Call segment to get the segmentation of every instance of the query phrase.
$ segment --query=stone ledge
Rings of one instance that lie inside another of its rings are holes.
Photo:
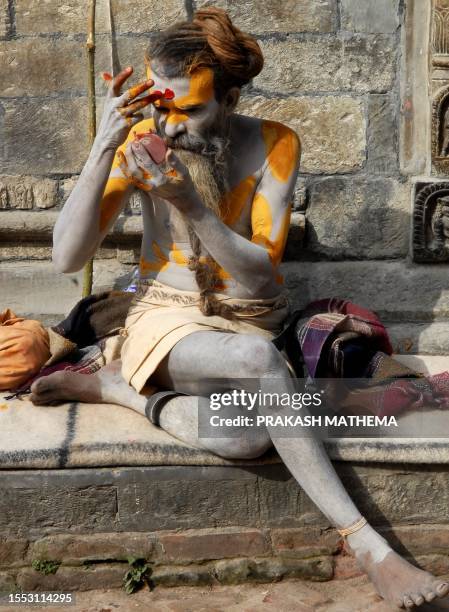
[[[38,239],[45,240],[51,238],[56,221],[60,211],[20,211],[0,211],[0,242],[6,239],[10,240],[15,237],[22,239]],[[141,216],[136,215],[132,216],[123,216],[119,217],[108,235],[108,240],[116,240],[129,241],[129,239],[141,238],[142,232],[142,220]]]

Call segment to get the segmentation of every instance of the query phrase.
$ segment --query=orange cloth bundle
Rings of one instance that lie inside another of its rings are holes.
[[[50,356],[48,331],[37,321],[21,318],[9,309],[0,313],[0,390],[13,390],[17,388],[40,370]]]

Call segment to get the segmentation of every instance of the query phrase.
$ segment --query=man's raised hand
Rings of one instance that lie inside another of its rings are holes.
[[[131,127],[132,127],[144,118],[140,111],[154,101],[162,98],[164,94],[158,91],[139,98],[137,97],[151,88],[154,83],[152,80],[147,80],[127,89],[125,93],[121,94],[122,87],[133,71],[133,67],[127,67],[113,78],[107,73],[103,73],[104,80],[109,81],[108,93],[106,98],[102,117],[97,134],[97,140],[103,148],[116,150],[119,145],[123,143]]]

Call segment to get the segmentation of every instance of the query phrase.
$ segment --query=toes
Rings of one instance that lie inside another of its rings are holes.
[[[410,596],[405,596],[403,602],[404,600],[404,605],[407,610],[409,610],[413,609],[415,605]]]
[[[430,590],[427,590],[423,592],[426,602],[431,602],[436,598],[436,594],[434,591]]]
[[[416,606],[421,606],[425,601],[424,596],[418,593],[411,593],[410,596]]]
[[[435,590],[436,594],[440,597],[443,597],[449,593],[449,583],[445,582],[441,582],[436,585]]]

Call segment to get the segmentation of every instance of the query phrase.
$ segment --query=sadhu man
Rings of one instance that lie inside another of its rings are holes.
[[[152,396],[147,397],[150,386],[198,396],[204,395],[201,381],[217,378],[232,380],[273,378],[288,392],[291,378],[286,360],[270,341],[283,324],[288,308],[278,269],[286,241],[290,215],[290,203],[299,165],[300,145],[295,132],[280,123],[234,113],[242,87],[261,71],[264,59],[255,39],[235,27],[225,12],[212,8],[197,11],[191,22],[179,23],[152,39],[146,55],[148,81],[120,93],[133,68],[126,68],[112,80],[98,133],[85,166],[55,225],[53,258],[58,271],[76,272],[93,256],[135,188],[142,192],[143,237],[140,264],[140,282],[126,321],[121,357],[90,376],[60,371],[33,383],[32,400],[42,404],[59,400],[118,403],[142,413],[178,439],[228,458],[253,458],[261,455],[273,444],[293,476],[327,518],[347,539],[347,544],[373,582],[381,596],[397,607],[413,608],[449,592],[449,585],[403,560],[363,518],[342,485],[321,444],[313,438],[280,438],[272,436],[270,427],[253,437],[243,427],[240,437],[206,438],[198,437],[198,413],[186,403],[167,402],[156,410]],[[150,131],[163,137],[169,151],[152,153]],[[152,119],[143,119],[138,111],[151,101],[154,106]],[[222,408],[221,416],[234,413],[234,407]]]

